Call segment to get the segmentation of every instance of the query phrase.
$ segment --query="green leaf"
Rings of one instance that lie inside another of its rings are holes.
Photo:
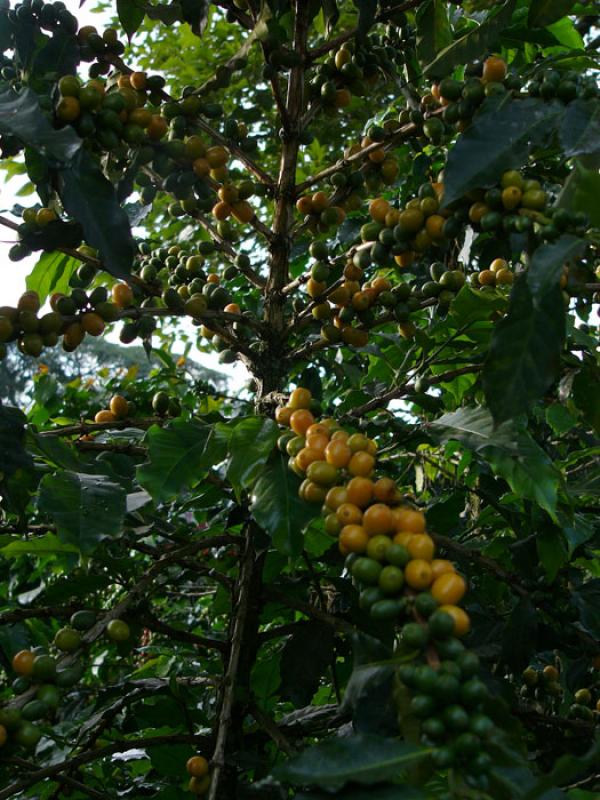
[[[533,296],[538,298],[558,285],[565,263],[577,257],[586,247],[586,242],[578,237],[564,234],[553,243],[540,245],[534,252],[527,273],[527,282]]]
[[[430,429],[435,437],[443,443],[452,440],[458,441],[481,457],[499,475],[507,481],[511,488],[518,496],[534,500],[554,518],[555,512],[559,475],[548,456],[536,443],[528,432],[511,420],[496,425],[488,409],[484,407],[466,407],[444,415],[430,424]]]
[[[196,36],[202,36],[207,25],[208,21],[209,10],[210,4],[209,0],[179,0],[182,8],[182,19],[189,24],[192,31]]]
[[[83,142],[70,125],[56,131],[40,107],[37,94],[29,89],[23,89],[19,93],[9,90],[0,94],[0,133],[10,134],[16,137],[26,145],[37,150],[47,157],[65,164],[71,162],[81,150]]]
[[[340,13],[337,4],[337,0],[323,0],[323,12],[327,36],[331,35],[340,17]]]
[[[357,38],[364,39],[374,23],[376,15],[378,3],[378,0],[354,0],[355,4],[358,8]]]
[[[130,40],[141,25],[144,19],[145,13],[143,6],[135,0],[117,0],[117,13],[121,24],[125,32]]]
[[[286,458],[279,452],[274,452],[253,488],[252,495],[251,510],[255,520],[270,536],[274,547],[285,555],[296,556],[302,552],[303,546],[302,532],[307,523],[318,514],[319,508],[301,500],[298,495],[300,480],[289,468]]]
[[[582,158],[574,159],[573,168],[563,186],[557,202],[558,206],[573,211],[581,211],[588,215],[591,225],[595,227],[600,227],[600,204],[595,201],[600,194],[600,173],[597,168],[588,168]]]
[[[560,403],[554,403],[547,407],[545,415],[546,421],[551,427],[556,434],[561,435],[572,429],[577,424],[577,419],[569,411],[565,406]]]
[[[289,699],[298,708],[309,705],[319,686],[320,680],[334,657],[334,632],[330,625],[312,620],[299,627],[287,640],[283,648],[280,667],[282,679],[280,693],[284,699]]]
[[[497,423],[509,419],[527,411],[533,403],[541,397],[559,374],[561,353],[565,337],[565,308],[561,290],[558,285],[539,296],[534,297],[525,278],[517,278],[513,288],[508,314],[496,324],[492,337],[482,376],[484,392],[489,407]]]
[[[550,773],[538,778],[535,784],[524,796],[524,800],[544,800],[547,791],[551,791],[558,785],[564,785],[573,781],[578,777],[588,774],[590,769],[596,768],[600,754],[600,740],[596,739],[591,745],[590,749],[583,755],[566,754],[559,757],[554,764]]]
[[[506,308],[506,298],[499,293],[491,292],[482,293],[468,285],[464,285],[453,300],[450,309],[450,316],[455,319],[460,327],[479,320],[489,320],[492,314]]]
[[[592,154],[600,152],[600,110],[597,103],[589,99],[577,98],[567,106],[560,130],[560,140],[565,153],[569,157],[579,155]]]
[[[40,486],[38,507],[41,512],[50,516],[55,521],[59,540],[64,543],[74,545],[85,555],[91,554],[102,540],[117,536],[122,530],[126,507],[126,493],[120,485],[108,480],[105,476],[65,471],[43,477]]]
[[[568,560],[568,555],[564,539],[560,530],[555,527],[549,527],[537,533],[536,544],[538,556],[546,574],[548,582],[553,582],[558,572],[561,568]]]
[[[511,455],[516,456],[520,454],[521,442],[521,434],[512,421],[508,421],[496,426],[489,411],[482,405],[472,407],[464,407],[444,415],[429,424],[429,427],[440,442],[445,443],[451,440],[456,440],[469,449],[477,453],[488,447],[499,448]]]
[[[168,745],[160,745],[150,746],[145,748],[153,767],[159,774],[172,778],[178,778],[181,773],[181,764],[183,764],[192,756],[194,751],[190,745],[180,744],[170,744]]]
[[[560,20],[548,26],[548,30],[552,33],[561,45],[572,50],[583,52],[584,48],[584,43],[581,36],[575,27],[572,20],[568,17],[562,17]]]
[[[277,778],[293,785],[314,785],[335,792],[351,781],[362,784],[372,785],[397,776],[403,770],[425,756],[429,751],[408,744],[399,740],[371,735],[354,735],[342,738],[336,737],[310,748],[276,769],[274,773]]]
[[[229,446],[231,458],[227,472],[227,476],[235,490],[238,497],[243,489],[247,489],[256,481],[277,441],[279,430],[274,421],[267,417],[253,416],[244,419],[237,423],[232,433]]]
[[[598,387],[600,379],[600,370],[595,363],[587,363],[576,374],[572,384],[573,399],[577,407],[583,414],[586,420],[599,435],[600,433],[600,403],[598,403],[595,392],[590,391],[590,387]]]
[[[569,13],[577,0],[532,0],[529,10],[528,19],[528,24],[534,28],[536,27],[543,28],[555,22]]]
[[[496,184],[503,171],[521,167],[525,162],[533,145],[540,145],[549,140],[565,113],[565,106],[557,102],[551,103],[535,98],[513,100],[509,94],[500,97],[487,98],[466,132],[459,137],[455,145],[449,150],[447,163],[444,173],[444,193],[443,204],[447,205],[460,198],[467,192],[475,188],[485,188]]]
[[[515,670],[519,670],[526,666],[535,647],[538,627],[536,610],[529,597],[521,597],[509,617],[502,636],[502,660]]]
[[[164,427],[153,426],[148,431],[145,438],[148,448],[148,461],[137,468],[137,477],[139,482],[150,494],[156,502],[170,500],[177,496],[182,489],[190,487],[201,480],[206,470],[223,459],[227,450],[227,441],[225,435],[216,426],[198,421],[186,421],[177,419]]]
[[[24,448],[26,416],[17,408],[0,405],[0,451],[2,455],[0,463],[0,481],[3,475],[10,475],[19,469],[30,469],[33,464],[31,457]]]
[[[69,280],[81,263],[78,259],[59,252],[44,252],[26,279],[27,290],[37,291],[42,305],[53,292],[66,293],[69,288]]]
[[[514,10],[517,4],[516,0],[509,0],[505,4],[489,13],[485,20],[478,26],[470,30],[462,37],[445,48],[424,70],[424,74],[429,78],[442,78],[450,74],[457,64],[464,64],[477,58],[491,48],[505,27],[509,25]]]
[[[63,542],[53,533],[48,533],[40,537],[27,539],[18,539],[13,541],[0,549],[0,554],[6,558],[18,557],[23,555],[44,556],[68,553],[80,553],[77,546]]]
[[[579,611],[581,623],[587,631],[597,639],[600,639],[600,617],[597,610],[600,606],[600,579],[595,579],[584,584],[575,589],[572,593],[572,598]]]
[[[75,156],[70,165],[59,169],[59,193],[65,210],[81,224],[87,242],[98,250],[105,270],[116,277],[124,278],[130,274],[131,266],[135,252],[135,247],[127,214],[118,202],[115,187],[103,174],[99,166],[87,152],[81,151]]]
[[[376,792],[376,800],[429,800],[431,795],[419,789],[404,783],[397,784],[378,784]],[[364,789],[357,787],[346,789],[343,794],[343,799],[340,795],[340,800],[373,800],[374,794],[373,789]],[[317,792],[302,792],[294,797],[298,800],[331,800],[331,793]]]
[[[447,4],[441,0],[429,0],[418,8],[416,14],[417,35],[416,44],[416,51],[420,63],[427,64],[435,58],[436,54],[440,52],[452,42],[452,36],[448,16]]]

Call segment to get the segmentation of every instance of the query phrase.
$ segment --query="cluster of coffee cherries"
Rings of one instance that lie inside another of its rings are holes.
[[[559,712],[565,691],[560,681],[560,672],[558,666],[554,664],[547,664],[542,667],[529,666],[522,673],[521,695],[524,699],[533,701],[543,709],[548,705],[551,712]],[[572,694],[572,699],[567,711],[568,718],[596,723],[600,722],[600,682],[597,671],[600,667],[600,657],[595,657],[592,662],[592,671],[589,677],[588,685],[576,689]]]
[[[102,334],[108,320],[112,321],[118,317],[118,308],[108,301],[108,293],[104,287],[98,287],[89,296],[82,290],[74,289],[70,296],[56,294],[51,297],[51,311],[40,316],[40,299],[36,291],[26,291],[19,299],[16,307],[6,306],[0,308],[0,353],[4,356],[6,352],[5,343],[16,341],[20,351],[29,356],[38,357],[46,347],[53,347],[58,344],[61,336],[64,350],[68,352],[75,350],[87,335],[98,336]]]
[[[496,727],[484,710],[489,698],[488,689],[478,676],[480,662],[476,654],[466,649],[461,640],[470,630],[470,617],[460,605],[468,586],[451,561],[437,557],[434,539],[427,533],[424,512],[403,502],[394,480],[377,474],[377,444],[363,434],[346,432],[332,419],[316,420],[311,410],[311,391],[301,387],[294,389],[287,404],[277,409],[276,420],[292,430],[282,435],[279,446],[290,454],[289,468],[303,478],[298,495],[307,502],[322,504],[325,531],[337,538],[339,550],[346,557],[345,566],[359,589],[359,606],[374,619],[399,625],[398,649],[406,656],[406,663],[398,669],[399,687],[397,694],[400,726],[417,721],[423,742],[434,748],[432,758],[437,768],[458,767],[471,785],[485,789],[492,761],[485,746]]]
[[[135,414],[138,408],[136,403],[119,394],[116,394],[111,397],[107,408],[101,409],[94,415],[94,422],[103,424],[116,422],[132,418]],[[177,417],[181,415],[181,406],[177,398],[169,395],[166,391],[160,390],[155,393],[151,400],[151,408],[154,413],[162,417]]]
[[[332,199],[323,191],[318,191],[310,195],[304,195],[299,198],[296,203],[296,207],[300,214],[304,215],[304,223],[311,232],[316,233],[324,232],[328,230],[332,227],[337,227],[344,221],[346,214],[341,205],[336,205],[332,203]]]
[[[578,98],[585,99],[593,99],[598,97],[598,85],[593,75],[581,74],[571,70],[562,68],[560,64],[550,67],[544,65],[540,66],[534,73],[527,87],[528,92],[530,96],[537,97],[550,101],[556,98],[567,104]]]
[[[6,744],[29,749],[35,748],[43,733],[40,723],[53,717],[60,705],[62,692],[74,686],[82,679],[83,667],[80,661],[74,660],[74,656],[82,646],[82,635],[96,624],[97,617],[94,611],[80,610],[72,615],[68,624],[56,632],[51,648],[41,647],[21,650],[14,655],[11,663],[16,676],[12,684],[12,689],[16,696],[27,694],[23,701],[8,704],[0,709],[0,747]],[[118,643],[126,642],[131,634],[129,626],[122,619],[112,619],[103,630],[108,641]],[[70,657],[63,660],[64,655]]]
[[[65,75],[58,81],[55,108],[55,118],[58,125],[72,125],[81,137],[89,140],[101,151],[111,151],[117,149],[122,143],[133,148],[147,142],[156,142],[163,138],[168,130],[167,120],[154,110],[146,106],[148,101],[147,89],[161,90],[165,80],[159,76],[148,76],[143,72],[135,72],[130,75],[121,75],[112,83],[94,77],[83,84],[76,75]]]
[[[207,794],[210,788],[211,782],[210,765],[207,759],[200,753],[189,758],[186,763],[186,769],[190,777],[188,788],[191,793],[198,796],[203,796]]]
[[[310,276],[305,285],[305,291],[313,301],[311,312],[313,318],[321,323],[321,339],[328,344],[343,343],[360,348],[368,343],[369,328],[394,318],[402,324],[408,320],[410,312],[421,305],[409,302],[411,291],[409,284],[399,283],[394,287],[388,277],[376,276],[370,281],[363,280],[365,269],[360,265],[361,259],[360,252],[344,261],[330,258],[328,245],[319,239],[310,245],[309,252],[315,260],[311,267]],[[297,310],[302,311],[303,306],[299,301]]]
[[[484,268],[469,275],[469,282],[472,287],[488,291],[496,287],[507,287],[512,285],[515,276],[508,263],[505,259],[497,258],[492,260],[488,268]]]
[[[361,97],[367,95],[370,89],[387,76],[397,74],[397,69],[403,64],[403,56],[398,29],[388,26],[384,35],[372,33],[359,45],[350,41],[346,42],[334,53],[317,65],[310,81],[309,86],[313,103],[318,102],[327,111],[335,112],[350,105],[353,95]]]

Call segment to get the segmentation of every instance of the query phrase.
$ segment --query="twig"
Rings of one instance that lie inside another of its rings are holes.
[[[237,598],[232,627],[230,652],[224,679],[224,686],[219,715],[215,745],[212,761],[212,777],[208,800],[214,800],[218,797],[220,782],[225,763],[225,757],[229,731],[236,692],[236,682],[241,653],[246,621],[249,609],[249,598],[256,558],[254,546],[254,538],[252,529],[249,525],[246,534],[246,546],[242,561],[237,589]]]
[[[0,790],[0,800],[9,800],[39,782],[47,778],[51,779],[68,769],[75,769],[81,765],[101,759],[118,752],[125,752],[135,749],[164,744],[192,743],[206,749],[210,744],[210,737],[198,734],[173,734],[159,736],[117,741],[92,751],[87,751],[71,758],[66,759],[56,764],[41,768],[30,773],[25,777]],[[7,763],[4,759],[0,763]]]
[[[261,726],[274,742],[280,750],[290,756],[296,752],[296,748],[290,743],[276,723],[263,711],[254,703],[251,703],[248,709],[249,713],[253,716],[257,723]]]

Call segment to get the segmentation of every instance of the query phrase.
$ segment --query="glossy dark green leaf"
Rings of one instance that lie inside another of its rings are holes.
[[[339,790],[349,782],[370,785],[398,776],[400,772],[413,765],[430,751],[407,744],[399,740],[371,735],[354,735],[349,737],[331,738],[316,746],[309,748],[297,757],[290,760],[276,769],[274,773],[279,779],[291,784],[299,786],[312,785],[332,791]]]
[[[209,10],[211,3],[207,0],[180,0],[182,11],[182,19],[189,24],[193,33],[198,36],[202,36],[206,28],[208,21]]]
[[[557,286],[565,264],[580,255],[586,245],[585,241],[575,236],[564,234],[554,242],[539,246],[533,253],[527,274],[527,281],[534,298],[539,298],[549,290]]]
[[[577,98],[567,106],[560,130],[560,140],[566,156],[588,155],[600,152],[600,110],[597,100]]]
[[[28,418],[18,409],[13,407],[0,405],[0,451],[2,455],[0,465],[0,471],[6,475],[10,475],[19,469],[29,469],[32,465],[32,460],[25,448],[25,425]]]
[[[339,19],[340,15],[337,3],[337,0],[323,0],[322,5],[327,35],[330,35],[334,29]]]
[[[242,490],[250,487],[258,477],[276,443],[279,433],[279,428],[272,419],[266,417],[254,416],[243,419],[237,423],[232,432],[229,448],[231,455],[227,476],[238,496]]]
[[[443,443],[452,440],[458,441],[481,457],[500,476],[506,480],[516,494],[533,500],[554,517],[556,505],[559,474],[544,451],[521,425],[509,420],[496,425],[490,411],[484,407],[466,407],[444,415],[430,424],[433,435]]]
[[[448,5],[442,0],[429,0],[417,8],[416,17],[417,32],[416,49],[419,61],[423,64],[428,64],[445,48],[452,42],[452,34],[448,17]]]
[[[373,733],[393,735],[397,730],[398,709],[394,705],[390,705],[387,700],[391,696],[393,689],[393,680],[398,665],[390,661],[385,662],[355,665],[344,694],[342,709],[351,711],[354,729],[359,733]]]
[[[419,789],[403,783],[395,784],[389,784],[378,784],[376,788],[376,800],[429,800],[430,795]],[[366,789],[358,787],[346,788],[339,800],[373,800],[374,792],[372,789]],[[317,792],[302,792],[296,795],[296,800],[331,800],[331,793]]]
[[[481,292],[465,284],[453,300],[450,309],[450,315],[460,327],[479,320],[489,320],[494,313],[506,308],[506,298],[499,293],[491,292]]]
[[[522,597],[518,601],[508,619],[502,638],[502,660],[516,671],[522,669],[529,663],[529,659],[536,646],[536,642],[538,625],[536,609],[528,597]]]
[[[524,795],[524,800],[552,799],[552,792],[558,792],[554,787],[574,782],[579,777],[588,775],[590,768],[595,769],[600,755],[600,742],[597,738],[585,753],[576,755],[566,754],[557,759],[551,770],[548,774],[538,778],[534,786]]]
[[[117,13],[119,21],[130,40],[141,25],[144,19],[145,13],[143,5],[139,0],[117,0]]]
[[[584,213],[588,216],[591,226],[600,227],[600,204],[595,201],[600,194],[600,173],[596,167],[587,164],[587,159],[577,158],[573,162],[573,168],[565,182],[558,198],[557,205],[563,208]]]
[[[283,698],[288,699],[298,708],[309,705],[320,684],[321,679],[334,658],[334,633],[330,625],[312,620],[300,626],[287,640],[283,648],[280,665],[281,677],[280,693]]]
[[[510,23],[513,12],[517,4],[515,0],[510,0],[497,9],[492,9],[484,21],[478,26],[470,30],[460,38],[445,48],[424,70],[424,74],[429,78],[443,78],[450,74],[457,64],[464,64],[477,58],[491,48],[506,26]]]
[[[118,202],[115,187],[103,174],[99,166],[87,152],[79,151],[67,167],[59,169],[59,193],[65,210],[81,224],[87,242],[98,250],[105,270],[114,276],[124,278],[129,276],[135,251],[135,247],[127,214]]]
[[[528,19],[528,24],[534,28],[538,27],[543,28],[555,22],[569,13],[575,4],[576,0],[532,0],[529,10]]]
[[[31,89],[22,89],[18,94],[11,89],[0,94],[0,132],[15,136],[26,145],[38,150],[47,157],[63,164],[71,162],[81,150],[82,141],[71,126],[67,126],[58,131],[52,126],[47,116],[40,107],[37,95]]]
[[[79,260],[60,252],[44,252],[26,279],[27,289],[36,291],[40,297],[41,304],[54,292],[64,293],[68,291],[70,278],[81,264]]]
[[[548,102],[535,98],[514,100],[507,94],[501,97],[488,98],[466,132],[459,137],[454,147],[450,149],[444,175],[444,206],[460,198],[471,189],[495,185],[504,170],[520,168],[525,162],[532,147],[546,142],[555,132],[565,113],[565,106],[557,102]]]
[[[59,537],[52,533],[47,533],[42,536],[34,538],[24,539],[15,538],[12,542],[6,544],[0,548],[0,554],[5,558],[13,558],[25,555],[42,556],[55,555],[69,553],[79,553],[79,549],[76,545],[67,543],[60,540]]]
[[[145,435],[148,448],[148,461],[138,467],[137,472],[138,481],[150,494],[156,502],[172,499],[181,491],[199,482],[207,469],[226,457],[227,439],[215,426],[198,421],[186,421],[177,419],[165,427],[152,426]]]
[[[553,582],[558,572],[567,562],[569,557],[562,532],[557,527],[548,527],[537,534],[536,541],[537,551],[541,564],[544,569],[548,582]]]
[[[535,400],[539,399],[557,377],[560,367],[560,356],[565,337],[565,308],[561,290],[557,285],[540,296],[533,295],[525,279],[521,277],[517,279],[513,289],[508,313],[495,327],[482,376],[486,400],[496,422],[500,423],[527,411]]]
[[[578,371],[574,378],[572,387],[573,393],[573,398],[577,408],[581,410],[587,423],[600,435],[600,403],[597,402],[596,392],[590,391],[590,387],[598,386],[600,379],[600,370],[594,363],[587,363],[582,369]]]
[[[10,48],[12,44],[12,27],[9,22],[7,14],[0,14],[0,51],[4,51]]]
[[[126,509],[126,493],[120,485],[108,480],[105,476],[66,471],[46,476],[41,481],[38,505],[40,512],[48,515],[56,524],[58,537],[61,542],[74,545],[85,555],[90,555],[104,539],[114,537],[121,533]]]
[[[579,611],[581,623],[588,633],[600,640],[600,617],[597,610],[600,606],[600,579],[594,579],[574,589],[572,593],[572,598]]]
[[[376,15],[378,4],[378,0],[355,0],[355,4],[358,8],[357,36],[360,38],[366,37],[374,22]]]
[[[154,769],[160,774],[172,778],[178,778],[181,774],[181,764],[183,764],[195,753],[190,745],[180,744],[170,744],[168,745],[159,745],[145,748]]]
[[[274,452],[254,486],[252,492],[251,511],[257,523],[269,534],[275,548],[286,555],[296,556],[301,553],[303,545],[302,531],[308,522],[319,513],[319,505],[311,505],[301,500],[298,495],[300,480],[288,467],[287,459],[279,452]]]

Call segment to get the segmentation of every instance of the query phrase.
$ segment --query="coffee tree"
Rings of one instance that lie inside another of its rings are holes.
[[[0,404],[0,662],[0,798],[262,798],[590,800],[600,793],[596,728],[600,706],[598,471],[600,417],[597,336],[600,212],[597,8],[574,1],[508,0],[503,3],[432,0],[184,0],[156,3],[116,0],[112,28],[81,27],[62,1],[0,2],[0,144],[3,170],[26,179],[22,205],[0,219],[12,243],[10,260],[39,255],[16,307],[0,307],[0,354],[11,365],[18,350],[38,365],[26,411]],[[106,363],[89,379],[60,380],[50,348],[85,354],[86,339],[111,333],[153,355],[152,369]],[[247,388],[236,393],[203,379],[187,356],[194,348],[247,367]]]

